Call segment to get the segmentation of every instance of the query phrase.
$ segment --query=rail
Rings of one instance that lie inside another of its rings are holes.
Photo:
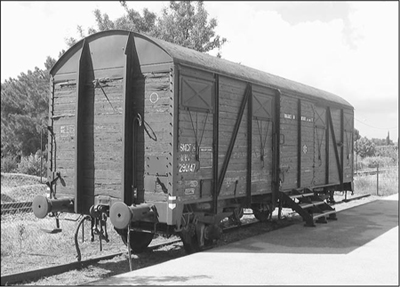
[[[121,255],[125,254],[127,252],[119,252],[111,254],[108,255],[100,256],[78,262],[74,262],[55,266],[43,268],[38,269],[25,272],[17,273],[1,276],[1,284],[2,286],[6,285],[32,281],[36,280],[42,277],[47,277],[52,276],[73,270],[78,270],[86,267],[98,262],[102,260],[108,260]],[[170,245],[181,241],[176,239],[177,240],[171,240],[164,242],[148,246],[149,250],[154,250],[160,248],[164,246]]]
[[[17,273],[1,276],[1,285],[3,286],[7,284],[14,284],[23,282],[27,282],[36,280],[42,277],[47,277],[52,276],[73,270],[78,270],[86,267],[96,263],[102,260],[108,260],[121,255],[126,254],[125,250],[124,252],[119,252],[103,256],[96,257],[78,262],[74,262],[50,267],[42,268],[25,272]],[[243,228],[253,226],[261,223],[258,221],[254,221],[246,224],[231,226],[224,229],[224,233],[231,232]],[[155,250],[164,246],[170,245],[182,241],[179,239],[175,239],[173,240],[168,240],[168,241],[148,246],[149,250]]]
[[[1,285],[3,286],[7,284],[14,284],[23,282],[27,282],[36,280],[42,277],[47,277],[52,276],[73,270],[79,270],[86,267],[96,263],[102,260],[107,260],[127,253],[125,251],[97,257],[78,262],[74,262],[50,267],[33,270],[25,272],[18,273],[1,276]],[[229,226],[222,229],[224,233],[229,233],[239,229],[246,228],[256,225],[262,225],[263,223],[257,220],[252,220],[252,221],[238,225]],[[181,241],[180,239],[174,239],[172,240],[167,240],[164,242],[151,245],[148,248],[151,250],[155,250],[164,246],[168,246]],[[349,201],[361,199],[361,198],[370,196],[370,194],[366,194],[336,202],[332,205],[343,203],[349,202]]]
[[[2,203],[1,206],[1,215],[9,214],[22,213],[32,212],[32,202],[14,202],[10,203]]]

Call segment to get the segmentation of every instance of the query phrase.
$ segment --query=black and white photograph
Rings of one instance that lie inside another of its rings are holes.
[[[236,285],[399,286],[398,132],[399,128],[399,1],[1,1],[1,285],[185,285]]]

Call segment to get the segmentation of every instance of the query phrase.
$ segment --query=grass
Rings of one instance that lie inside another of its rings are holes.
[[[41,182],[41,178],[36,176],[22,174],[12,173],[1,173],[1,203],[13,202],[17,202],[32,201],[36,195],[45,195],[47,192],[47,186],[44,184],[47,178],[42,178],[42,184]]]
[[[379,182],[377,179],[377,175],[363,175],[355,176],[354,181],[354,192],[358,194],[370,194],[382,196],[386,196],[398,193],[398,167],[392,168],[385,172],[379,174]]]
[[[78,223],[79,215],[63,213],[60,216],[60,227],[63,232],[52,234],[47,233],[42,230],[51,230],[56,227],[55,219],[47,216],[43,219],[36,218],[33,213],[1,214],[1,266],[2,274],[8,274],[21,272],[78,261],[76,257],[77,253],[74,241],[74,235]],[[1,191],[2,203],[9,202],[30,201],[38,194],[47,194],[46,185],[40,183],[40,177],[18,174],[11,174],[1,173]],[[90,221],[84,221],[84,242],[82,239],[82,228],[80,228],[78,235],[79,246],[83,260],[103,255],[128,251],[108,218],[107,223],[107,231],[109,238],[109,242],[102,241],[102,250],[100,253],[100,245],[99,236],[95,235],[93,243],[91,240],[91,226]],[[162,236],[153,240],[155,243],[163,240]]]
[[[49,266],[76,261],[76,250],[74,242],[74,234],[77,224],[78,215],[72,214],[62,214],[60,217],[60,225],[62,232],[54,234],[45,233],[43,230],[50,230],[56,227],[55,219],[48,216],[43,219],[36,218],[33,213],[1,214],[1,268],[3,274],[7,274],[26,271],[42,267]],[[36,195],[46,195],[48,192],[45,184],[46,178],[43,178],[43,184],[40,177],[28,175],[11,173],[1,173],[1,203],[28,201],[32,201]],[[82,260],[92,257],[121,251],[125,251],[126,248],[118,234],[114,231],[110,220],[107,221],[107,231],[109,235],[110,243],[103,242],[103,252],[99,253],[99,237],[95,235],[94,242],[90,241],[90,234],[91,228],[89,220],[84,222],[84,234],[85,242],[82,242],[82,233],[80,229],[79,234],[79,244],[82,256]]]
[[[74,242],[74,233],[77,225],[77,221],[70,221],[65,217],[60,219],[60,226],[62,232],[54,234],[49,234],[42,230],[50,230],[56,227],[56,223],[54,218],[47,217],[43,219],[38,219],[31,213],[22,213],[13,215],[2,215],[1,222],[1,268],[3,274],[7,274],[26,271],[43,267],[47,267],[64,263],[73,262],[77,260],[76,256],[77,254]],[[120,237],[113,229],[112,225],[108,219],[107,227],[110,243],[102,242],[103,251],[99,252],[100,247],[99,242],[99,237],[95,235],[94,242],[91,242],[90,237],[91,226],[89,221],[85,221],[84,226],[84,242],[82,242],[82,230],[80,229],[78,234],[79,246],[83,260],[93,257],[127,250]]]
[[[64,214],[60,221],[62,232],[55,234],[49,234],[42,231],[42,229],[52,229],[56,227],[55,219],[48,217],[39,220],[31,213],[1,215],[1,268],[3,274],[14,273],[76,261],[76,251],[74,241],[74,233],[77,225],[77,221],[66,220],[73,217],[77,219],[78,215]],[[40,182],[40,177],[17,174],[5,174],[1,173],[1,203],[8,202],[30,201],[38,194],[47,194],[46,185]],[[108,219],[107,226],[110,242],[103,241],[103,251],[99,253],[99,239],[96,235],[94,242],[90,242],[90,222],[85,221],[84,236],[86,241],[82,242],[82,232],[79,230],[79,244],[83,260],[91,257],[118,252],[125,252],[126,248],[118,234],[113,229],[112,225]],[[387,196],[398,192],[398,171],[397,167],[379,175],[379,196]],[[368,194],[376,195],[376,175],[362,175],[354,177],[355,195]],[[43,183],[47,179],[43,178]]]

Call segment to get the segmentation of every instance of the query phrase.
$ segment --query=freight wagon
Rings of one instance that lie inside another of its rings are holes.
[[[334,191],[349,191],[353,189],[353,107],[345,100],[337,95],[238,64],[147,36],[127,31],[113,30],[91,35],[77,43],[62,56],[51,70],[49,124],[48,184],[50,188],[50,196],[38,196],[33,203],[33,210],[38,218],[61,212],[70,212],[84,215],[100,228],[102,239],[107,237],[103,228],[108,217],[125,243],[129,242],[134,252],[139,252],[148,246],[155,233],[180,235],[187,252],[197,251],[218,239],[221,233],[220,222],[228,216],[234,223],[239,221],[244,209],[252,209],[255,217],[261,221],[269,220],[275,208],[290,207],[301,215],[307,226],[337,218],[331,203]]]

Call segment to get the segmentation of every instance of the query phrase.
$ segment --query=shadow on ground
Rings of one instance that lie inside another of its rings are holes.
[[[108,283],[106,279],[100,282],[105,285],[109,284],[116,285],[153,285],[174,284],[172,283],[180,284],[197,279],[208,279],[212,277],[206,275],[188,276],[159,276],[156,275],[152,276],[140,276],[120,277],[122,276],[110,278],[113,280]],[[94,281],[90,283],[95,283]]]
[[[269,233],[264,234],[230,244],[229,246],[213,249],[206,252],[220,252],[273,253],[314,254],[347,254],[375,239],[398,225],[398,201],[382,200],[378,200],[360,206],[342,211],[337,214],[338,221],[330,221],[326,224],[317,224],[316,227],[304,227],[303,224],[297,224]]]

